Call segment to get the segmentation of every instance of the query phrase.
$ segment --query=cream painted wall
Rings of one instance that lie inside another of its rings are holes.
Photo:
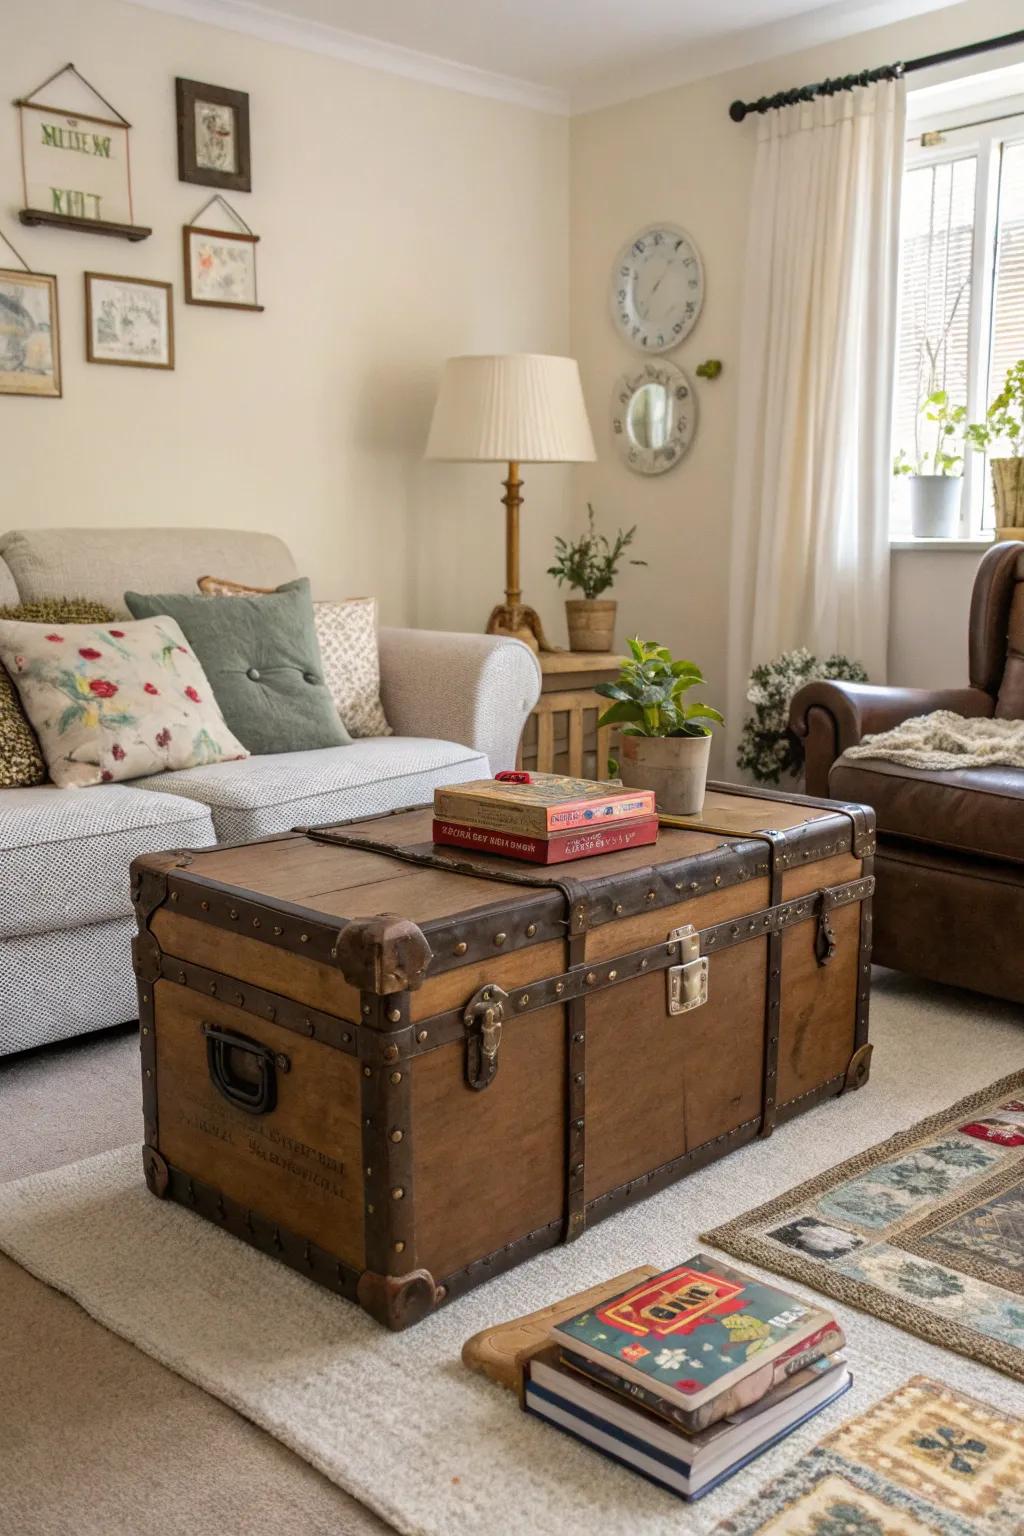
[[[578,509],[590,498],[605,524],[638,523],[637,554],[651,561],[650,569],[627,569],[619,583],[620,635],[639,629],[702,663],[711,682],[709,699],[724,702],[731,494],[738,444],[735,429],[741,289],[747,237],[747,206],[755,146],[756,120],[735,126],[726,113],[732,99],[752,100],[779,89],[1003,34],[1021,26],[1020,0],[971,0],[946,10],[573,119],[571,136],[571,341],[581,366],[598,447],[599,463],[575,471]],[[723,360],[723,373],[716,382],[697,381],[701,420],[693,447],[679,468],[649,481],[630,473],[616,456],[610,426],[610,395],[615,376],[637,356],[615,333],[608,310],[608,281],[616,251],[638,228],[658,217],[679,223],[695,236],[707,270],[704,314],[690,337],[669,356],[690,373],[709,356]],[[899,604],[890,656],[892,678],[910,683],[955,665],[958,682],[965,667],[965,629],[932,599],[936,567],[916,566],[920,554],[894,555],[898,567],[893,600]],[[976,558],[934,554],[946,586],[956,573],[969,586]],[[992,57],[958,65],[957,73],[994,66]],[[719,744],[716,771],[727,772]]]
[[[0,440],[5,492],[0,525],[221,525],[276,530],[288,540],[321,596],[374,592],[385,621],[479,629],[504,583],[500,475],[490,466],[423,465],[421,458],[441,362],[462,351],[568,350],[568,125],[564,119],[370,70],[110,0],[4,0],[0,101],[23,95],[69,58],[131,121],[136,218],[155,230],[142,244],[22,226],[16,111],[7,105],[0,141],[1,226],[34,268],[59,275],[64,377],[63,401],[0,400]],[[259,236],[260,316],[184,305],[180,227],[198,211],[210,190],[177,181],[174,76],[246,89],[251,96],[254,191],[232,199]],[[92,365],[84,362],[84,269],[173,280],[178,367],[172,374]],[[552,536],[571,520],[568,469],[527,469],[526,589],[551,619],[561,606],[542,573]]]

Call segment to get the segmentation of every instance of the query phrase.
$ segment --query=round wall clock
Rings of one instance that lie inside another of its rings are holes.
[[[697,415],[696,396],[688,376],[669,360],[648,361],[617,379],[612,399],[612,427],[617,445],[629,468],[640,474],[655,475],[671,469],[689,449],[696,429]]]
[[[614,322],[625,338],[640,351],[661,352],[676,346],[692,331],[703,305],[704,278],[700,256],[692,239],[683,229],[663,222],[646,227],[620,251],[613,270],[610,294]]]

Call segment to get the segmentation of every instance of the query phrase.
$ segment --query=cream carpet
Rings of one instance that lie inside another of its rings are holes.
[[[918,1371],[941,1378],[1011,1412],[1024,1413],[1024,1387],[861,1314],[842,1310],[856,1382],[851,1395],[684,1515],[676,1501],[520,1414],[511,1395],[466,1373],[457,1360],[463,1339],[478,1329],[645,1260],[668,1265],[698,1248],[697,1235],[1010,1071],[1024,1067],[1023,1012],[888,976],[879,982],[873,1014],[874,1074],[865,1091],[838,1100],[597,1228],[571,1248],[547,1254],[477,1291],[405,1335],[388,1336],[358,1312],[179,1208],[155,1202],[142,1185],[136,1146],[0,1186],[0,1248],[40,1278],[76,1299],[94,1318],[266,1429],[399,1529],[420,1536],[458,1536],[497,1531],[621,1533],[626,1515],[631,1533],[705,1532],[836,1424]]]

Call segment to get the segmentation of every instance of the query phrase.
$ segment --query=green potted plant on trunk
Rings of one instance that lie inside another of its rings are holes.
[[[602,599],[601,595],[613,585],[623,553],[632,543],[637,527],[619,531],[613,543],[596,531],[594,509],[588,502],[588,530],[580,539],[570,542],[556,536],[556,563],[547,570],[562,585],[582,592],[582,598],[565,600],[570,651],[607,652],[613,647],[617,604],[614,599]],[[642,566],[648,562],[630,559],[630,564]]]
[[[694,662],[674,659],[668,649],[654,642],[641,642],[638,637],[628,641],[630,656],[622,659],[618,681],[598,684],[595,691],[612,701],[599,719],[599,726],[616,725],[621,736],[619,774],[625,786],[654,790],[657,808],[666,814],[689,815],[700,813],[704,799],[711,734],[710,721],[724,723],[719,711],[704,703],[686,704],[685,696],[691,688],[706,683],[700,669]]]
[[[989,406],[984,423],[970,423],[965,430],[971,448],[987,453],[995,443],[1009,448],[1009,456],[989,457],[992,478],[997,539],[1024,539],[1024,358],[1010,366],[1002,389]]]

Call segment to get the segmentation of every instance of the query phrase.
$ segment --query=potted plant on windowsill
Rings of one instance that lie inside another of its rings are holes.
[[[602,599],[600,595],[613,585],[623,553],[632,543],[637,527],[619,531],[613,544],[596,531],[594,509],[588,502],[588,531],[573,543],[556,536],[556,563],[547,570],[557,581],[583,593],[582,599],[567,599],[565,603],[570,651],[607,652],[613,647],[617,604],[614,599]],[[630,564],[640,566],[648,564],[641,560],[630,560]]]
[[[631,656],[622,659],[618,681],[598,684],[595,691],[612,701],[599,720],[599,726],[616,725],[621,735],[619,774],[626,787],[653,789],[658,810],[667,814],[696,815],[703,807],[711,734],[707,721],[724,722],[721,713],[704,703],[685,704],[684,694],[706,681],[694,662],[673,659],[667,647],[633,638],[628,643]]]
[[[997,539],[1024,539],[1024,358],[1010,367],[1002,389],[989,406],[984,423],[970,423],[966,429],[967,442],[977,451],[988,452],[993,444],[1003,444],[1010,448],[1010,457],[990,457],[989,462],[992,478]]]
[[[950,538],[956,536],[959,526],[963,460],[962,443],[966,406],[951,404],[946,390],[940,389],[929,394],[922,403],[919,413],[935,426],[935,443],[932,451],[920,454],[915,464],[907,461],[903,449],[895,456],[893,474],[909,476],[912,531],[915,538]]]

